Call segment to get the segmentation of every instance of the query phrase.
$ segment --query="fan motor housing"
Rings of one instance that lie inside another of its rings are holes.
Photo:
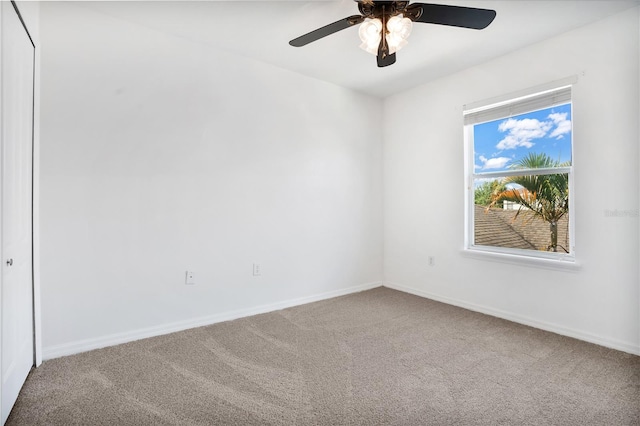
[[[417,19],[422,9],[414,9],[408,8],[409,2],[407,1],[378,1],[356,0],[360,13],[366,18],[376,19],[381,19],[384,17],[388,17],[402,13],[403,14],[413,20]]]

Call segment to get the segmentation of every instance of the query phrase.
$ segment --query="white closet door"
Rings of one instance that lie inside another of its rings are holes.
[[[11,2],[1,1],[1,109],[2,202],[1,237],[2,241],[1,330],[1,419],[4,424],[15,402],[19,392],[34,362],[32,262],[32,156],[34,47]]]

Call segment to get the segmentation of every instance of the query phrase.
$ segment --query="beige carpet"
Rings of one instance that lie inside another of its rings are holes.
[[[7,424],[12,425],[343,425],[476,425],[640,425],[640,357],[619,352],[385,288],[373,290],[275,312],[48,361],[30,375]]]

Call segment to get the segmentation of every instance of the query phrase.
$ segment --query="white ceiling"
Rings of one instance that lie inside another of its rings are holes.
[[[374,56],[358,49],[359,41],[356,27],[345,30],[300,48],[288,46],[289,40],[322,26],[348,16],[358,14],[357,4],[352,0],[318,1],[294,1],[256,1],[98,2],[84,3],[83,6],[122,19],[189,39],[206,43],[229,52],[254,59],[376,96],[383,97],[477,64],[635,6],[640,5],[640,0],[571,1],[555,0],[480,0],[471,1],[451,0],[433,0],[429,2],[493,9],[497,11],[497,19],[486,29],[480,31],[425,24],[415,24],[407,46],[397,54],[397,63],[387,68],[378,68]]]

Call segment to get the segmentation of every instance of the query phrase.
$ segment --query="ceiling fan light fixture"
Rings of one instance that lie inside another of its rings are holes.
[[[359,25],[359,36],[362,41],[360,48],[376,56],[376,61],[379,68],[386,67],[396,62],[396,52],[406,45],[411,32],[413,23],[435,24],[479,30],[485,29],[496,17],[496,10],[451,5],[422,3],[417,2],[410,4],[410,0],[356,0],[360,14],[347,17],[324,26],[289,41],[290,46],[301,47],[338,32],[354,26]]]
[[[389,53],[392,54],[396,52],[406,45],[408,44],[407,39],[411,33],[412,27],[412,21],[408,18],[404,17],[403,14],[398,14],[390,18],[387,23],[387,31],[386,38],[389,49]]]
[[[380,43],[382,31],[382,21],[379,19],[370,19],[368,18],[360,25],[358,33],[362,43],[359,47],[371,54],[377,55],[378,47]]]

